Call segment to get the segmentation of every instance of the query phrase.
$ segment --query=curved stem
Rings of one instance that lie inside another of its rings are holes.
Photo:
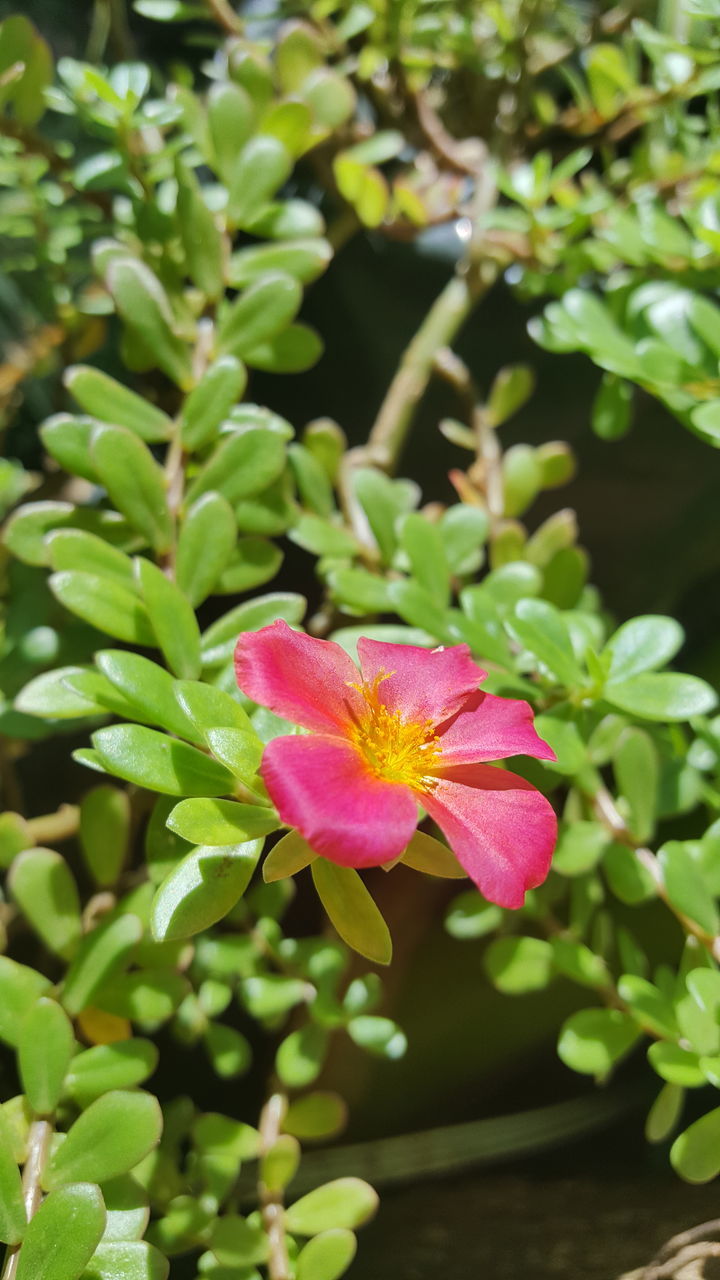
[[[488,263],[463,269],[451,279],[437,298],[405,351],[373,425],[364,451],[366,459],[388,470],[394,468],[408,436],[415,410],[426,390],[438,350],[451,344],[475,305],[492,284],[496,275],[496,266]]]

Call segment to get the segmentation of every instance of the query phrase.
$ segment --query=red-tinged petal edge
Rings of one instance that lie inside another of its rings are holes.
[[[417,805],[410,788],[381,780],[370,773],[361,754],[352,744],[336,736],[300,736],[278,737],[266,745],[261,771],[264,782],[283,822],[298,830],[316,853],[343,866],[360,867],[379,865],[399,857],[411,839],[417,824]]]
[[[392,644],[363,637],[358,642],[358,652],[363,678],[369,686],[381,675],[388,676],[377,685],[378,699],[391,711],[398,711],[405,721],[431,721],[435,724],[445,720],[457,711],[466,697],[475,690],[487,674],[471,659],[469,646],[465,644],[430,650],[416,646]]]
[[[437,788],[422,799],[423,806],[445,834],[459,861],[485,898],[503,907],[517,909],[523,905],[526,891],[540,885],[547,877],[557,837],[557,818],[549,801],[527,781],[509,772],[486,765],[451,768],[438,779]]]
[[[254,701],[295,724],[318,732],[345,733],[364,706],[362,697],[352,685],[358,683],[360,678],[356,667],[342,648],[336,643],[315,638],[294,631],[283,621],[279,620],[259,631],[240,634],[235,651],[235,666],[237,682],[241,690]]]
[[[478,691],[469,696],[455,715],[437,728],[442,768],[479,762],[498,760],[517,755],[527,755],[541,760],[556,761],[556,756],[552,748],[537,733],[534,727],[532,707],[524,701],[500,697]]]

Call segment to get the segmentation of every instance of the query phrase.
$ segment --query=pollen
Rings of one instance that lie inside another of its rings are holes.
[[[398,710],[391,711],[381,702],[378,691],[379,685],[393,673],[379,673],[371,683],[354,684],[364,699],[365,709],[359,716],[351,736],[364,755],[372,772],[383,780],[403,784],[416,791],[431,792],[437,786],[437,779],[431,774],[441,755],[438,738],[431,720],[419,721],[405,721]]]

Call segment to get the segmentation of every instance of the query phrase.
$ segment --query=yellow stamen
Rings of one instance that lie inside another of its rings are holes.
[[[430,771],[441,755],[432,721],[405,721],[399,711],[390,711],[380,700],[377,687],[393,673],[380,672],[370,684],[352,684],[363,696],[365,707],[352,732],[352,739],[363,753],[372,772],[382,780],[404,784],[417,791],[428,793],[436,787],[437,781]]]

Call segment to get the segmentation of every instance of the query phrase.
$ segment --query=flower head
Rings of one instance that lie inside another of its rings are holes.
[[[251,699],[311,732],[272,739],[265,748],[261,775],[283,822],[297,829],[316,853],[343,866],[362,867],[391,862],[402,854],[415,831],[420,804],[444,832],[458,860],[487,899],[506,907],[521,907],[526,890],[540,885],[547,875],[558,829],[554,812],[546,798],[526,780],[486,763],[521,754],[554,761],[554,752],[536,733],[529,704],[484,693],[477,688],[486,675],[472,660],[467,644],[432,650],[363,639],[358,642],[360,671],[339,645],[298,633],[279,620],[257,632],[241,634],[236,649],[237,684]]]

